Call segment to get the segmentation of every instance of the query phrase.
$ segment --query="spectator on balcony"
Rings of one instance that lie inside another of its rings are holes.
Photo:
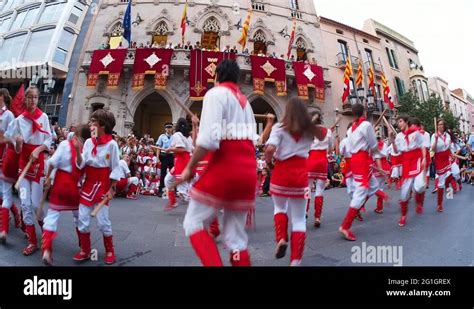
[[[202,47],[199,41],[197,41],[195,45],[195,49],[202,49]]]
[[[151,48],[152,44],[148,41],[147,40],[146,47],[147,48]]]
[[[152,48],[156,49],[161,47],[160,46],[156,41],[154,42],[153,43]]]
[[[124,47],[122,42],[120,42],[117,48],[118,49],[126,49],[126,47]]]
[[[183,48],[181,45],[181,43],[178,43],[175,47],[175,49],[180,50],[184,49]]]
[[[160,48],[165,49],[166,47],[166,43],[163,41],[161,41],[159,47]]]
[[[293,55],[292,54],[290,60],[293,61],[295,61],[295,56]]]
[[[138,48],[142,49],[143,47],[144,49],[144,44],[142,43],[141,42]]]
[[[101,50],[103,50],[107,49],[107,47],[106,43],[103,43],[100,47]]]
[[[137,48],[137,44],[134,40],[134,42],[132,42],[131,47],[132,49],[136,49]]]
[[[317,65],[318,64],[316,59],[315,58],[314,56],[311,61],[311,64],[313,64]]]
[[[242,54],[248,56],[249,55],[249,51],[247,47],[243,52]]]
[[[230,45],[226,45],[225,49],[223,49],[223,52],[226,53],[230,53],[231,51]]]
[[[257,54],[259,57],[265,57],[266,56],[263,51],[264,50],[259,50]]]
[[[170,42],[166,48],[169,49],[173,49],[173,44]]]
[[[186,41],[188,42],[184,45],[184,49],[187,50],[193,50],[193,46],[192,46],[190,41]]]
[[[284,60],[285,58],[284,54],[281,54],[279,58],[280,59]]]

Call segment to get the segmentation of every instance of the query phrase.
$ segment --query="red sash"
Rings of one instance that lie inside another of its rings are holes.
[[[25,179],[35,182],[39,183],[42,176],[44,176],[44,151],[39,154],[37,161],[33,162],[30,168],[25,175]],[[28,163],[30,159],[31,154],[35,149],[42,145],[23,144],[22,151],[20,154],[19,167],[19,173],[21,174],[23,169],[25,168]]]
[[[393,156],[393,155],[390,157],[391,161],[392,167],[397,167],[402,165],[402,155]]]
[[[362,187],[367,188],[369,187],[370,171],[370,163],[372,159],[367,151],[360,151],[355,154],[352,154],[351,163],[351,168],[353,175],[354,181],[361,183]]]
[[[197,176],[201,176],[202,174],[206,169],[212,157],[213,153],[214,152],[208,151],[207,153],[201,161],[199,161],[195,169],[195,174],[196,172]]]
[[[220,148],[214,152],[207,167],[191,190],[191,197],[195,200],[206,205],[217,208],[222,208],[239,211],[247,211],[254,208],[256,195],[257,181],[255,150],[252,140],[224,140],[220,142]]]
[[[270,186],[270,193],[273,195],[283,197],[303,199],[305,196],[306,191],[308,187],[309,181],[307,166],[307,159],[298,156],[294,156],[284,161],[277,161],[271,177]]]
[[[422,172],[421,164],[423,156],[422,154],[422,150],[419,148],[411,151],[405,152],[403,152],[402,157],[402,177],[403,179],[407,179],[412,177],[416,177],[418,175]]]
[[[307,160],[307,166],[309,178],[313,179],[317,179],[325,181],[327,180],[328,168],[327,150],[312,150],[309,152],[309,156]]]
[[[435,157],[434,158],[436,172],[438,175],[442,175],[447,172],[451,170],[451,162],[450,160],[451,156],[451,152],[448,148],[447,150],[440,152],[435,153]]]
[[[98,168],[90,166],[86,166],[85,171],[85,179],[80,195],[80,203],[86,206],[90,207],[101,202],[103,195],[107,194],[110,189],[110,168],[107,167],[103,168]]]

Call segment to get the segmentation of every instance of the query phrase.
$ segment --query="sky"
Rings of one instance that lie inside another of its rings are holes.
[[[474,0],[335,0],[314,0],[317,14],[343,23],[358,29],[362,29],[365,20],[371,18],[389,27],[413,41],[419,52],[420,61],[424,68],[427,77],[437,76],[447,81],[450,89],[463,88],[474,96]]]

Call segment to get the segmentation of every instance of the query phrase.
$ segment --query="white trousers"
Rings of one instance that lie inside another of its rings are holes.
[[[446,179],[452,174],[450,173],[452,172],[448,171],[441,175],[437,175],[436,177],[438,180],[438,188],[442,188],[441,189],[445,188],[446,183]]]
[[[460,178],[460,169],[458,164],[454,162],[453,162],[451,166],[451,172],[456,181],[458,181]]]
[[[104,236],[112,236],[112,229],[111,222],[109,218],[109,206],[104,206],[99,212],[96,217],[97,219],[97,224],[99,229]],[[81,233],[90,233],[91,214],[93,210],[97,205],[92,206],[94,207],[88,207],[80,203],[79,210],[79,222],[78,227]]]
[[[43,195],[43,191],[44,177],[42,177],[38,183],[25,179],[24,178],[20,184],[20,189],[19,193],[21,201],[21,207],[23,214],[23,218],[25,225],[34,225],[36,213],[40,203]]]
[[[352,198],[354,190],[354,183],[353,178],[352,176],[345,179],[346,183],[346,188],[347,192],[349,195],[352,200]]]
[[[13,185],[12,183],[3,181],[3,184],[1,185],[2,189],[2,196],[3,200],[2,207],[10,209],[12,207],[13,203],[13,198],[12,189]]]
[[[378,190],[383,191],[384,191],[385,185],[385,178],[383,177],[375,177],[378,183]]]
[[[317,180],[310,179],[310,183],[309,188],[311,188],[311,182],[314,181],[315,185],[315,192],[314,197],[312,192],[310,189],[310,196],[312,200],[315,197],[322,197],[324,193],[326,185],[326,181],[321,180],[319,179],[315,179]]]
[[[288,214],[288,208],[290,208],[291,215],[292,231],[295,232],[306,232],[306,200],[304,199],[287,198],[283,197],[273,196],[272,197],[274,204],[274,214],[283,213]]]
[[[391,178],[392,178],[396,179],[401,177],[401,166],[396,166],[398,167],[393,167],[391,173]]]
[[[426,177],[424,172],[421,173],[415,177],[407,178],[409,179],[404,180],[403,185],[402,183],[400,194],[401,194],[400,199],[403,203],[409,200],[411,193],[412,189],[413,190],[417,193],[422,193],[424,192],[426,187]]]
[[[177,186],[177,192],[183,196],[185,200],[189,200],[189,192],[190,186],[189,182],[183,182]],[[176,181],[176,177],[170,174],[172,173],[167,173],[167,174],[164,181],[167,188],[170,188]]]
[[[61,212],[49,208],[46,216],[44,220],[44,224],[43,226],[44,230],[46,230],[56,232],[57,230],[57,224],[61,214]],[[79,212],[77,211],[72,211],[74,222],[75,227],[78,227],[78,220]]]
[[[353,194],[351,199],[350,206],[352,208],[359,209],[362,207],[366,200],[366,198],[373,196],[378,190],[379,186],[378,180],[373,176],[369,179],[369,188],[367,188],[363,187],[361,182],[353,181]]]
[[[226,247],[232,252],[235,251],[242,251],[247,249],[248,245],[248,237],[245,228],[247,216],[247,212],[235,211],[224,209],[223,216],[222,231]],[[210,224],[216,217],[219,211],[219,209],[202,204],[192,199],[191,199],[184,219],[183,226],[187,237],[188,237],[200,231],[205,229],[207,230]]]

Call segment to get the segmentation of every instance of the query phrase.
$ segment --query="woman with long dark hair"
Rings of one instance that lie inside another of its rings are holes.
[[[306,199],[309,194],[309,181],[307,165],[307,160],[311,146],[315,137],[322,141],[327,135],[327,129],[318,126],[313,123],[306,106],[301,100],[294,98],[287,103],[285,114],[281,122],[275,125],[272,129],[265,153],[267,162],[271,166],[272,158],[276,160],[270,184],[270,191],[274,204],[274,217],[277,245],[275,255],[277,259],[284,258],[288,244],[288,218],[287,211],[291,212],[292,227],[291,240],[291,251],[290,266],[297,266],[301,264],[306,236]]]

